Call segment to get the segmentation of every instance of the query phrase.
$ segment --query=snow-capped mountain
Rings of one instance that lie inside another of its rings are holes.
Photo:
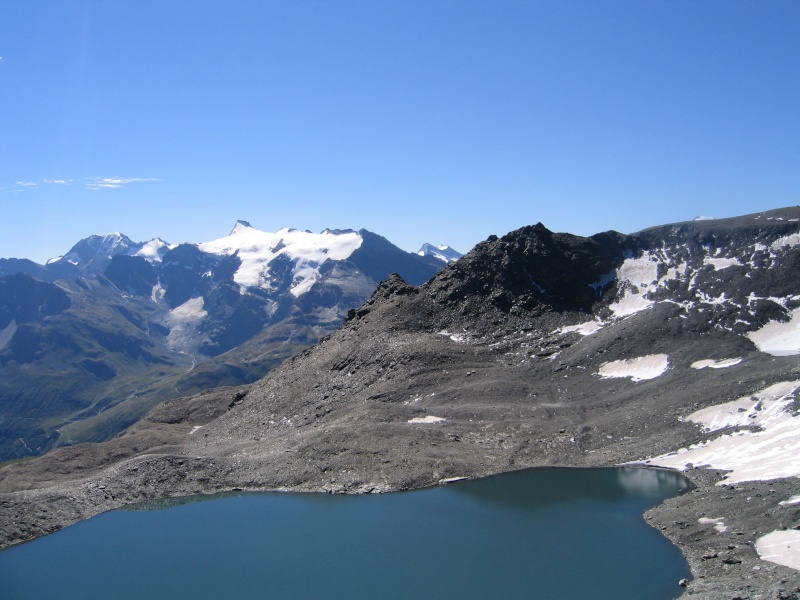
[[[292,229],[263,232],[240,220],[227,236],[206,243],[171,245],[159,238],[137,243],[121,233],[91,236],[78,242],[68,252],[41,265],[26,260],[0,259],[0,418],[12,424],[0,431],[0,459],[40,452],[55,443],[77,442],[113,432],[159,400],[178,393],[210,386],[233,385],[255,380],[284,359],[338,327],[349,310],[362,304],[380,282],[395,271],[416,283],[423,283],[447,264],[443,260],[402,251],[383,238],[365,230],[326,230],[318,234]],[[70,423],[59,427],[59,417]],[[39,416],[49,425],[37,425]]]
[[[95,235],[82,239],[70,249],[68,253],[63,256],[50,259],[47,264],[62,262],[66,262],[76,266],[102,258],[109,259],[117,254],[129,252],[138,245],[123,234],[116,232],[108,235]]]
[[[144,242],[136,243],[119,231],[108,235],[93,235],[78,242],[65,255],[50,259],[45,266],[51,268],[67,265],[75,267],[80,274],[85,276],[98,274],[106,267],[113,257],[119,255],[140,256],[151,262],[160,262],[164,254],[171,248],[168,244],[159,238]]]
[[[289,291],[295,298],[307,292],[321,276],[320,269],[327,260],[346,260],[363,244],[363,237],[354,231],[338,232],[326,230],[319,234],[287,228],[273,233],[263,232],[252,227],[248,222],[239,220],[227,237],[197,245],[201,251],[221,256],[236,255],[241,262],[232,279],[243,288],[259,287],[269,290],[274,289],[277,279],[284,279],[284,273],[277,274],[283,261],[273,262],[280,257],[292,263]]]
[[[162,261],[163,257],[168,251],[174,247],[158,237],[152,240],[136,245],[135,251],[129,251],[128,254],[145,258],[149,262],[153,263]]]
[[[417,254],[421,256],[430,256],[448,263],[456,261],[463,255],[454,249],[447,245],[433,245],[426,242],[420,249]]]

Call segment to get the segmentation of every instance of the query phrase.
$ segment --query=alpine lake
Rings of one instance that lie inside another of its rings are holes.
[[[644,521],[643,513],[649,508],[688,489],[688,481],[678,473],[664,470],[627,467],[602,469],[541,468],[520,471],[414,491],[383,494],[349,495],[276,492],[231,494],[144,505],[106,513],[0,553],[0,598],[15,599],[278,599],[489,599],[670,599],[681,595],[680,579],[690,577],[689,568],[678,549]]]

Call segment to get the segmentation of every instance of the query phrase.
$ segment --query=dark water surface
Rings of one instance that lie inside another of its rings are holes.
[[[661,470],[624,468],[616,469],[534,469],[420,491],[358,496],[287,493],[241,494],[154,510],[127,510],[103,514],[33,542],[0,553],[0,599],[190,599],[254,598],[351,599],[355,598],[506,599],[654,600],[675,598],[682,590],[676,582],[691,575],[679,551],[643,520],[644,510],[686,489],[687,482],[681,475]]]

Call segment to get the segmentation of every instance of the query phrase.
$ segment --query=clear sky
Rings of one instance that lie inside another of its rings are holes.
[[[318,231],[327,228],[367,228],[412,252],[425,242],[446,243],[463,252],[487,237],[541,221],[551,229],[587,235],[612,228],[624,232],[700,216],[726,217],[800,203],[800,1],[603,0],[246,1],[240,0],[0,0],[0,257],[28,257],[40,262],[63,253],[81,237],[119,231],[140,242],[159,236],[171,243],[208,241],[226,235],[239,218],[266,232],[288,227]]]

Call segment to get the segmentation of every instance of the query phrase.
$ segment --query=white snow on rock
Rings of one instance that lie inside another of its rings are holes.
[[[643,294],[628,292],[621,300],[610,305],[609,307],[616,317],[622,317],[629,316],[647,309],[655,303],[645,298]]]
[[[462,334],[453,334],[446,330],[442,330],[437,334],[449,337],[453,342],[460,343],[465,343],[468,341],[466,335]]]
[[[716,518],[702,517],[698,519],[698,523],[703,524],[713,524],[715,530],[722,533],[726,531],[727,527],[724,523],[723,518]]]
[[[603,364],[597,373],[603,378],[620,378],[629,377],[635,382],[652,379],[661,375],[669,368],[669,357],[665,354],[654,354],[625,360],[615,361]]]
[[[234,277],[235,282],[246,287],[268,287],[270,280],[269,263],[278,256],[285,255],[293,261],[291,293],[297,297],[308,291],[319,277],[319,266],[328,259],[344,260],[360,247],[363,241],[362,237],[356,232],[337,233],[326,230],[319,234],[285,228],[275,233],[264,232],[256,229],[245,222],[239,221],[227,237],[197,245],[202,251],[220,255],[230,255],[237,252],[242,262]]]
[[[698,291],[699,302],[705,304],[720,305],[730,301],[726,296],[725,292],[722,292],[718,297],[714,297],[702,291]]]
[[[797,496],[793,496],[786,500],[779,503],[781,505],[787,505],[800,504],[800,495],[795,495]]]
[[[592,335],[603,328],[603,322],[596,320],[592,320],[576,325],[559,328],[555,333],[560,334],[576,332],[584,336]]]
[[[719,271],[732,266],[742,266],[742,264],[737,258],[713,257],[704,257],[704,264],[713,266],[715,270]]]
[[[197,329],[208,313],[204,310],[204,297],[197,297],[190,300],[170,311],[166,319],[167,324],[170,328],[170,332],[167,337],[167,345],[170,349],[182,352],[191,352],[205,340],[205,336],[198,336]]]
[[[755,547],[761,559],[795,569],[800,571],[800,531],[794,530],[789,530],[785,531],[774,531],[757,539],[755,543]]]
[[[761,351],[776,356],[786,356],[800,354],[800,309],[796,309],[790,312],[790,320],[784,323],[775,321],[769,323],[757,331],[750,332],[746,335]]]
[[[717,361],[710,359],[700,360],[691,364],[691,368],[696,369],[700,369],[709,368],[718,369],[731,367],[740,364],[742,360],[741,358],[733,358],[731,359],[726,359]]]
[[[435,416],[430,415],[423,417],[416,417],[408,420],[408,423],[413,424],[432,424],[441,423],[446,421],[446,419]]]
[[[162,287],[160,281],[151,289],[151,300],[156,303],[162,301],[166,294],[166,290]]]
[[[655,303],[647,297],[652,292],[665,285],[667,281],[677,279],[680,275],[679,270],[674,267],[668,268],[662,276],[658,277],[658,267],[667,257],[645,252],[640,258],[628,258],[616,270],[599,281],[595,286],[600,286],[616,278],[618,283],[618,301],[608,306],[616,317],[625,317],[650,308]]]
[[[694,218],[694,221],[698,221],[715,220],[715,217],[709,216],[698,216]]]
[[[794,399],[794,394],[800,387],[800,380],[777,383],[766,388],[754,396],[745,396],[730,402],[705,408],[689,415],[686,420],[701,424],[708,433],[728,427],[753,425],[759,427],[759,431],[741,431],[725,435],[675,452],[648,460],[649,464],[682,470],[686,469],[688,464],[731,471],[722,483],[732,483],[800,476],[800,418],[787,410]]]
[[[4,329],[0,330],[0,350],[3,350],[10,342],[17,330],[18,326],[15,320],[11,320],[7,326]]]
[[[159,238],[156,238],[144,244],[138,251],[133,254],[135,256],[140,256],[152,263],[155,262],[161,262],[163,255],[167,250],[171,249],[171,246]]]
[[[771,245],[771,250],[778,250],[786,246],[791,246],[789,247],[800,245],[800,233],[795,233],[776,239]]]

